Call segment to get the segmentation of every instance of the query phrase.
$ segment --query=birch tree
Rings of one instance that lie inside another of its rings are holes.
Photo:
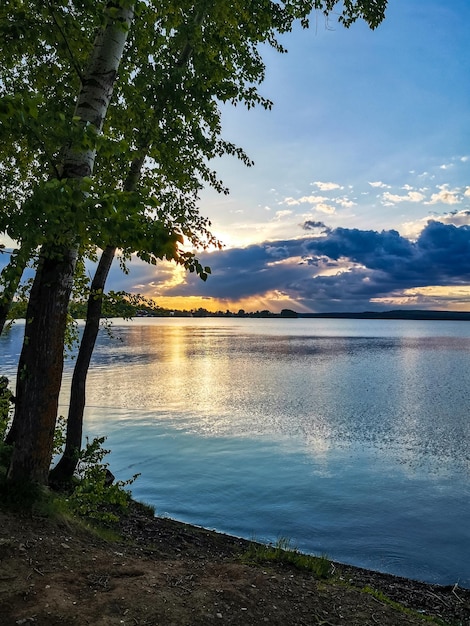
[[[16,394],[14,446],[8,477],[12,481],[25,480],[46,484],[50,465],[63,367],[63,353],[66,318],[80,241],[72,223],[55,233],[55,240],[43,244],[28,306],[24,341],[19,363]],[[133,3],[124,2],[117,6],[110,2],[105,9],[103,26],[96,37],[89,63],[81,79],[81,86],[73,117],[78,121],[78,131],[99,133],[103,126],[133,15]],[[64,157],[60,167],[57,189],[68,196],[70,202],[67,216],[75,210],[78,214],[84,191],[80,183],[94,173],[95,147],[85,148],[83,142],[72,142],[64,147]]]

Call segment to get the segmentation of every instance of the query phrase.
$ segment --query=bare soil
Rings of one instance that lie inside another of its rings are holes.
[[[180,626],[241,625],[390,626],[436,624],[470,625],[470,591],[457,587],[439,587],[338,564],[332,564],[332,577],[326,580],[318,580],[311,574],[280,563],[247,564],[242,558],[250,542],[161,518],[149,518],[137,505],[133,505],[131,514],[120,522],[120,541],[106,541],[77,523],[15,514],[0,510],[0,625],[72,626],[145,625]],[[373,595],[365,587],[380,592]]]

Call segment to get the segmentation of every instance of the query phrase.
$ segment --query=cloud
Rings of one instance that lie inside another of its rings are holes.
[[[332,207],[332,206],[325,203],[320,203],[315,206],[316,210],[323,213],[328,214],[334,214],[336,211],[335,207]]]
[[[331,228],[330,228],[320,221],[307,220],[302,224],[302,228],[305,230],[316,230],[322,233],[329,232],[331,232]]]
[[[466,197],[470,197],[470,187],[467,187],[464,193],[465,198]]]
[[[267,246],[266,247],[266,251],[267,255],[273,257],[271,258],[280,259],[284,259],[288,257],[289,256],[288,249],[284,246],[279,246],[269,245]]]
[[[292,211],[290,210],[281,210],[276,212],[274,217],[273,219],[277,221],[280,220],[285,217],[292,215]]]
[[[414,203],[423,202],[426,198],[424,194],[418,191],[410,191],[404,195],[393,194],[389,192],[385,192],[381,195],[386,205],[392,205],[397,203],[406,202],[412,202]]]
[[[351,200],[346,197],[338,197],[340,198],[335,198],[333,201],[338,204],[343,208],[352,208],[353,206],[357,206],[357,203],[352,200]]]
[[[458,227],[430,220],[416,242],[409,241],[395,231],[363,231],[356,229],[334,229],[326,237],[314,240],[305,245],[311,254],[309,263],[314,264],[325,256],[332,260],[346,259],[352,264],[350,270],[335,276],[318,276],[308,281],[302,280],[303,289],[302,297],[314,301],[319,290],[323,299],[330,299],[329,306],[339,303],[343,310],[354,310],[350,307],[365,308],[371,302],[410,288],[431,287],[436,285],[457,286],[468,283],[470,272],[470,225]]]
[[[416,239],[422,231],[428,224],[431,219],[445,224],[451,224],[455,226],[470,225],[470,210],[462,210],[460,211],[454,211],[430,218],[429,216],[414,221],[406,222],[401,225],[400,231],[403,236],[409,239]]]
[[[358,204],[346,196],[342,196],[334,198],[329,198],[325,196],[318,195],[310,195],[308,196],[303,196],[299,198],[287,197],[279,204],[285,204],[288,206],[298,206],[304,204],[312,205],[314,209],[324,213],[328,213],[330,214],[335,213],[336,209],[329,203],[334,203],[344,208],[350,208]],[[339,187],[338,184],[335,188]]]
[[[460,211],[454,211],[441,216],[433,221],[438,221],[445,224],[451,224],[455,226],[470,225],[470,210],[464,210]]]
[[[340,185],[336,183],[330,182],[323,182],[317,181],[312,183],[312,185],[316,186],[318,188],[322,191],[327,191],[344,188]]]
[[[369,182],[368,184],[373,187],[376,188],[390,188],[390,186],[380,181],[375,181],[377,182]]]
[[[320,221],[307,220],[304,224],[304,229],[313,233],[301,238],[276,241],[202,255],[201,261],[211,266],[212,274],[205,284],[193,275],[186,275],[185,284],[176,284],[165,290],[165,295],[195,295],[236,301],[245,298],[265,295],[276,290],[312,310],[366,310],[372,308],[386,308],[388,300],[407,290],[441,285],[458,287],[467,284],[470,276],[470,225],[457,226],[430,219],[416,241],[411,241],[394,230],[379,231],[342,228],[329,229]]]
[[[425,204],[436,204],[441,203],[450,205],[459,204],[460,200],[459,190],[457,189],[450,190],[447,184],[438,186],[439,192],[432,194],[431,200]]]
[[[310,195],[312,196],[302,196],[301,198],[297,199],[290,197],[285,198],[280,204],[286,204],[289,206],[304,204],[317,204],[322,203],[329,200],[324,196],[316,196]]]

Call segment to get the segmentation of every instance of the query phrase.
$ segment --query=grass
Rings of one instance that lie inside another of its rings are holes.
[[[313,556],[300,553],[288,538],[280,537],[275,544],[264,544],[252,541],[248,550],[242,557],[242,561],[248,564],[266,564],[273,563],[289,565],[297,569],[311,573],[319,579],[329,579],[333,577],[333,569],[330,562],[326,556]],[[397,602],[390,599],[382,592],[367,586],[362,589],[362,592],[372,596],[381,604],[387,605],[400,612],[412,616],[419,616],[425,622],[439,623],[443,626],[449,626],[447,623],[437,618],[424,615]],[[347,582],[341,581],[341,585],[349,586]]]
[[[361,591],[375,598],[379,602],[405,614],[413,616],[417,615],[424,621],[441,624],[444,626],[449,626],[448,623],[436,617],[427,616],[417,612],[417,611],[406,607],[400,603],[392,600],[382,592],[374,589],[366,585]]]
[[[319,578],[325,579],[331,577],[331,565],[326,556],[314,556],[301,553],[292,543],[290,539],[282,537],[274,544],[263,544],[252,541],[248,550],[242,557],[243,562],[256,564],[275,563],[279,563],[289,565],[297,569],[310,572]]]
[[[147,517],[153,518],[156,514],[156,508],[154,505],[144,502],[138,501],[134,501],[134,505],[140,513]]]

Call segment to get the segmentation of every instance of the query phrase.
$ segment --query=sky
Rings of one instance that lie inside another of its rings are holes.
[[[225,245],[223,250],[199,254],[201,261],[211,267],[213,273],[205,282],[173,265],[162,263],[154,267],[133,259],[125,276],[116,262],[108,280],[108,289],[123,289],[155,298],[158,305],[170,308],[247,311],[292,309],[302,312],[357,311],[404,309],[470,310],[470,43],[470,2],[466,0],[390,0],[385,20],[374,32],[359,22],[347,29],[320,14],[313,14],[309,31],[297,28],[281,40],[288,50],[285,56],[267,48],[262,52],[268,69],[260,92],[275,103],[271,111],[223,107],[223,136],[244,148],[256,164],[249,169],[235,159],[225,157],[213,165],[231,191],[226,198],[209,189],[201,192],[200,211],[212,221],[212,231]]]

